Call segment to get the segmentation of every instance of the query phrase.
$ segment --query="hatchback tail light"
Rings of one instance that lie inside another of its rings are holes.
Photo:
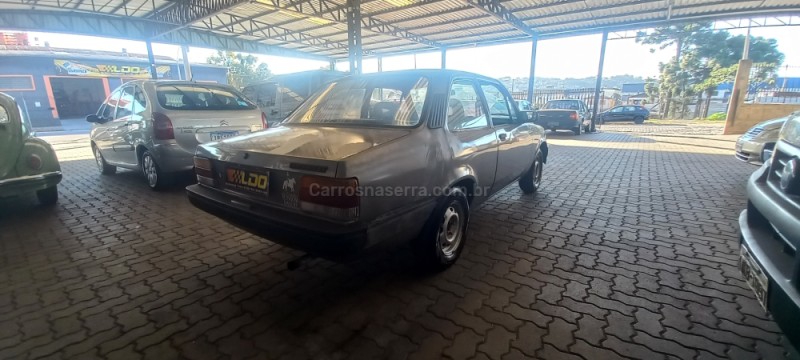
[[[267,129],[269,127],[266,114],[263,111],[261,114],[262,125],[264,129]]]
[[[174,133],[173,125],[169,117],[162,113],[154,112],[153,115],[154,131],[154,135],[155,139],[160,140],[170,140],[175,138]]]
[[[298,196],[301,209],[323,216],[340,220],[353,220],[358,219],[360,203],[360,193],[357,178],[341,179],[313,176],[303,176],[300,181],[300,188]]]
[[[578,116],[577,112],[573,112],[570,114],[570,118],[574,120],[578,120]]]

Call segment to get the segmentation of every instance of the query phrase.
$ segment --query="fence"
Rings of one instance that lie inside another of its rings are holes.
[[[594,103],[594,88],[579,88],[577,89],[535,89],[532,104],[534,107],[541,108],[546,102],[551,100],[568,99],[583,100],[591,110]],[[618,94],[607,96],[605,91],[600,91],[600,103],[598,112],[603,111],[620,104],[620,98]],[[512,97],[517,100],[527,100],[527,91],[512,92]]]
[[[745,101],[755,103],[767,103],[790,104],[800,104],[800,88],[763,88],[761,89],[750,89],[745,100]]]

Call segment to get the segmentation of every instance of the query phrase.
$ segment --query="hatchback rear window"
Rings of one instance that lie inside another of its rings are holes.
[[[166,85],[157,86],[157,95],[158,101],[163,108],[171,110],[251,110],[257,107],[242,95],[232,90],[221,87],[196,84],[182,84]]]

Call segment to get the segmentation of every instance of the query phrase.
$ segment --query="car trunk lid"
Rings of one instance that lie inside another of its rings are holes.
[[[225,138],[246,134],[262,128],[260,110],[231,110],[227,111],[191,110],[168,111],[167,115],[172,122],[176,141],[182,148],[193,151],[196,146],[200,144],[221,140]]]

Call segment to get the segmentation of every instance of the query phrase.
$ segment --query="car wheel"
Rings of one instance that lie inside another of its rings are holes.
[[[92,150],[94,150],[94,159],[97,164],[97,169],[100,170],[100,174],[107,175],[114,175],[117,171],[117,167],[113,165],[109,165],[106,161],[106,158],[104,158],[97,146],[92,146]]]
[[[581,122],[577,127],[572,130],[575,135],[579,135],[583,134],[583,125]]]
[[[57,185],[41,190],[38,190],[36,193],[38,199],[41,204],[47,206],[54,205],[58,200],[58,192]]]
[[[541,152],[537,152],[534,159],[534,162],[531,167],[519,180],[519,185],[524,194],[532,194],[538,191],[540,186],[542,177],[543,169],[543,156]]]
[[[149,187],[154,190],[160,190],[165,188],[168,184],[168,176],[162,172],[160,168],[152,155],[149,151],[145,151],[142,155],[141,163],[142,171],[146,178]]]
[[[421,235],[413,244],[414,251],[421,266],[427,271],[442,271],[455,263],[462,251],[467,238],[467,229],[469,218],[469,206],[467,196],[461,188],[453,188],[434,210]]]
[[[640,116],[638,116],[634,118],[634,123],[637,124],[643,124],[644,122],[644,118]]]

